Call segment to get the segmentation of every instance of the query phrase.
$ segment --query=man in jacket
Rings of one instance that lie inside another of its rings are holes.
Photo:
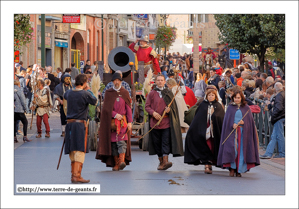
[[[268,159],[272,158],[272,157],[276,143],[277,141],[278,145],[278,149],[279,155],[273,157],[276,158],[284,158],[285,156],[285,143],[284,132],[285,110],[285,93],[283,90],[283,85],[279,82],[277,82],[274,86],[275,89],[277,93],[275,97],[271,100],[273,101],[274,99],[274,104],[273,102],[268,105],[268,109],[270,110],[271,122],[274,126],[273,127],[273,131],[271,136],[271,140],[268,145],[266,151],[264,155],[260,156],[260,158],[264,159]]]
[[[214,68],[213,67],[210,71],[210,77],[208,81],[208,85],[212,85],[217,86],[215,87],[219,90],[218,84],[220,80],[221,80],[219,75],[217,74],[216,73],[216,69]]]
[[[79,70],[75,67],[75,63],[71,63],[71,81],[74,86],[75,84],[75,77],[79,74]]]

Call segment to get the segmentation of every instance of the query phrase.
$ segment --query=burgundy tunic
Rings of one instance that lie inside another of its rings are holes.
[[[160,98],[158,91],[152,90],[148,95],[145,106],[145,110],[152,116],[150,120],[150,127],[153,127],[158,121],[153,117],[153,113],[156,112],[160,114],[162,116],[166,106],[167,106],[163,98]],[[167,117],[162,119],[161,123],[157,126],[156,125],[155,129],[165,129],[170,127],[170,123],[169,114],[166,114]]]
[[[112,118],[113,118],[118,114],[122,115],[126,115],[127,119],[127,122],[130,123],[132,122],[132,113],[131,109],[125,102],[123,98],[119,97],[118,96],[115,101],[112,113]],[[128,140],[127,133],[126,135],[127,129],[128,128],[122,128],[120,129],[120,133],[117,137],[116,134],[116,132],[112,132],[111,135],[111,141],[114,142],[119,141]],[[117,120],[116,118],[115,120]]]

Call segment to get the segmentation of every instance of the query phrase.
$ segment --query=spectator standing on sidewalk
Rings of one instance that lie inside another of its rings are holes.
[[[74,87],[75,83],[75,77],[79,74],[79,70],[75,67],[75,63],[71,63],[71,80]]]
[[[271,140],[268,145],[265,154],[260,156],[260,158],[264,159],[268,159],[272,158],[272,157],[276,143],[277,141],[278,145],[278,152],[279,152],[278,156],[273,156],[276,158],[284,158],[285,156],[285,142],[284,133],[285,111],[285,93],[283,90],[283,85],[279,82],[277,82],[274,86],[274,87],[276,91],[277,92],[275,97],[271,100],[275,102],[271,102],[268,106],[269,111],[270,109],[271,122],[274,126],[273,127],[273,131],[271,136]]]
[[[14,80],[14,142],[17,143],[18,141],[16,136],[17,132],[17,121],[20,120],[23,124],[23,135],[24,133],[23,140],[25,142],[29,142],[32,141],[27,138],[27,129],[28,123],[25,113],[29,111],[27,106],[26,103],[24,94],[22,90],[21,89],[20,83],[18,80]]]
[[[197,73],[197,78],[196,82],[194,86],[195,96],[197,100],[197,101],[202,98],[204,98],[205,95],[205,91],[207,86],[204,80],[203,81],[203,77],[201,73]]]

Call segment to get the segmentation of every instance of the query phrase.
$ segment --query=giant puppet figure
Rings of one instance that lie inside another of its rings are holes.
[[[135,44],[138,42],[138,38],[135,42],[136,43],[132,43],[129,47],[135,54],[136,52],[138,62],[143,61],[144,61],[144,65],[146,66],[150,65],[156,75],[161,72],[159,65],[159,62],[157,53],[148,45],[149,41],[148,36],[144,36],[144,34],[140,40],[139,38],[140,44],[140,46]]]

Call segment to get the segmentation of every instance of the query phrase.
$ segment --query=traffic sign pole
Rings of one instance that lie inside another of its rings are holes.
[[[234,68],[236,68],[236,60],[234,60]]]

